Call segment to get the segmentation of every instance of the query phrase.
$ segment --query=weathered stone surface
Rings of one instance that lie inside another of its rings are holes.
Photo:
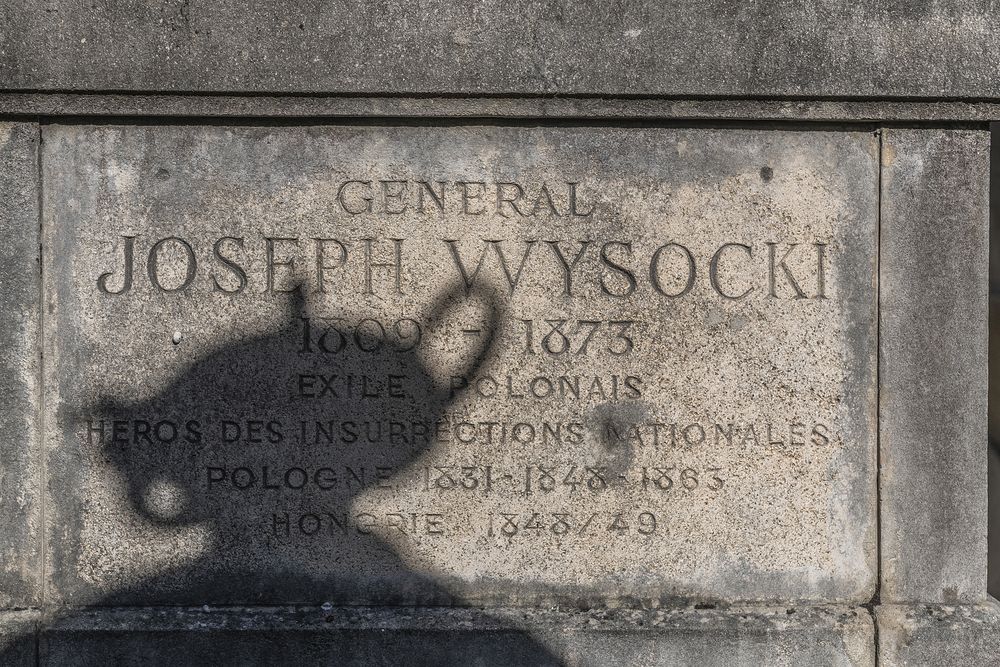
[[[986,589],[986,465],[988,213],[989,134],[984,131],[890,129],[884,133],[880,276],[880,377],[882,600],[888,602],[974,602],[984,598]]]
[[[41,585],[40,506],[39,426],[38,309],[40,285],[38,195],[38,126],[33,124],[0,123],[0,233],[5,238],[0,247],[0,313],[0,397],[0,430],[4,435],[0,452],[0,608],[23,607],[37,603]]]
[[[37,665],[36,654],[36,633],[39,616],[38,612],[32,611],[5,611],[0,613],[0,663],[7,667],[25,667]]]
[[[989,440],[987,473],[988,499],[987,509],[988,521],[987,535],[988,539],[987,592],[995,598],[1000,597],[1000,446],[996,443],[1000,443],[1000,335],[989,336],[988,350],[989,370],[989,391],[988,404],[993,407],[988,411],[988,424]],[[990,271],[991,287],[989,325],[990,331],[1000,332],[1000,301],[994,295],[1000,292],[1000,271]],[[1000,240],[993,236],[991,240],[990,264],[1000,267]],[[1000,176],[1000,170],[991,159],[991,168]],[[991,151],[997,152],[997,147],[991,147]],[[1000,219],[994,211],[994,219]]]
[[[420,3],[388,2],[374,7],[367,3],[257,0],[158,0],[151,2],[88,3],[77,0],[9,0],[3,6],[7,28],[0,42],[0,88],[33,90],[299,92],[354,94],[438,93],[547,94],[767,97],[996,98],[1000,92],[994,64],[1000,60],[1000,19],[987,1],[930,3],[891,1],[863,4],[841,0],[805,5],[789,2],[747,3],[736,0],[711,0],[695,4],[646,0],[616,4],[596,3],[553,4],[536,0],[491,0],[473,4],[438,1]]]
[[[486,620],[479,611],[464,609],[351,609],[163,610],[91,610],[57,622],[42,635],[40,664],[66,666],[106,664],[264,665],[287,664],[384,665],[560,665],[573,666],[617,664],[668,665],[813,665],[874,666],[874,641],[871,617],[863,611],[832,607],[823,609],[795,608],[713,611],[678,610],[648,611],[559,612],[519,609],[497,609],[493,620]],[[527,635],[536,643],[524,642]]]
[[[501,122],[546,119],[588,119],[598,123],[656,119],[744,121],[748,120],[809,121],[887,121],[988,122],[1000,116],[1000,103],[987,101],[817,100],[702,99],[518,96],[371,96],[291,95],[86,93],[60,92],[0,92],[0,113],[58,116],[134,116],[170,118],[187,117],[228,117],[247,118],[350,119],[366,116],[401,118],[450,118],[495,119]]]
[[[49,562],[54,599],[72,603],[498,602],[699,599],[862,601],[874,592],[875,292],[877,139],[869,133],[606,128],[408,127],[235,128],[53,126],[46,128],[44,226],[49,335],[46,341],[50,471]]]
[[[988,514],[989,521],[988,530],[988,549],[989,561],[987,567],[987,592],[994,597],[1000,596],[1000,488],[996,488],[1000,485],[1000,454],[995,447],[990,447],[987,470],[989,481],[988,497],[989,495]]]
[[[962,665],[993,666],[1000,665],[1000,607],[993,601],[979,605],[917,605],[881,606],[877,612],[879,647],[879,664],[888,667],[916,666],[927,667]]]

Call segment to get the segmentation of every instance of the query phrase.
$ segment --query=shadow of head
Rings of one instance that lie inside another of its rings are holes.
[[[105,399],[96,412],[100,415],[104,458],[120,476],[131,508],[153,523],[175,525],[199,522],[224,528],[234,538],[242,531],[260,530],[272,539],[276,532],[266,523],[276,513],[342,516],[355,496],[372,485],[390,489],[397,474],[447,433],[448,409],[457,387],[483,364],[490,353],[501,307],[494,293],[460,288],[442,292],[426,312],[403,318],[352,320],[322,313],[293,295],[283,324],[268,334],[224,342],[193,360],[167,385],[144,400]]]

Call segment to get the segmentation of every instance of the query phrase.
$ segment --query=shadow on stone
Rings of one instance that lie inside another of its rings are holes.
[[[330,664],[554,664],[558,661],[526,633],[490,617],[487,611],[472,611],[473,624],[457,629],[355,631],[344,628],[343,617],[358,613],[359,605],[399,605],[402,613],[413,615],[413,607],[458,604],[443,581],[412,568],[379,534],[390,532],[402,539],[448,541],[447,529],[440,515],[415,515],[402,505],[388,512],[358,505],[360,495],[373,490],[390,504],[400,472],[429,450],[434,441],[434,425],[447,417],[454,398],[448,380],[473,374],[490,355],[502,307],[494,294],[457,289],[441,295],[419,324],[410,320],[387,332],[381,324],[347,334],[337,328],[335,318],[317,317],[297,295],[291,295],[285,323],[269,334],[228,342],[192,362],[171,384],[147,399],[110,398],[91,412],[84,437],[100,439],[103,463],[119,477],[107,480],[151,531],[196,526],[204,537],[197,545],[178,537],[172,566],[88,603],[90,607],[216,606],[253,607],[300,605],[326,615],[338,629],[330,632],[271,631],[262,626],[257,633],[170,632],[148,641],[119,631],[81,632],[66,615],[46,632],[82,650],[53,649],[63,664],[129,663],[170,661],[186,664],[271,664],[324,658]],[[429,361],[416,343],[456,308],[474,309],[481,331],[449,345],[440,364]]]

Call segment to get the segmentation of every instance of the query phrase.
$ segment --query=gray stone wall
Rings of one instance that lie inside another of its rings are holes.
[[[1000,664],[1000,608],[987,592],[987,346],[990,132],[998,100],[996,19],[988,6],[698,3],[420,3],[416,5],[188,2],[0,4],[0,167],[3,440],[0,444],[0,661],[4,664],[738,664]]]

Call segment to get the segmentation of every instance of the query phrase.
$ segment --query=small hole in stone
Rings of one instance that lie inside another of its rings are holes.
[[[764,182],[769,182],[773,177],[773,170],[770,166],[765,166],[761,168],[760,173],[761,177]]]

